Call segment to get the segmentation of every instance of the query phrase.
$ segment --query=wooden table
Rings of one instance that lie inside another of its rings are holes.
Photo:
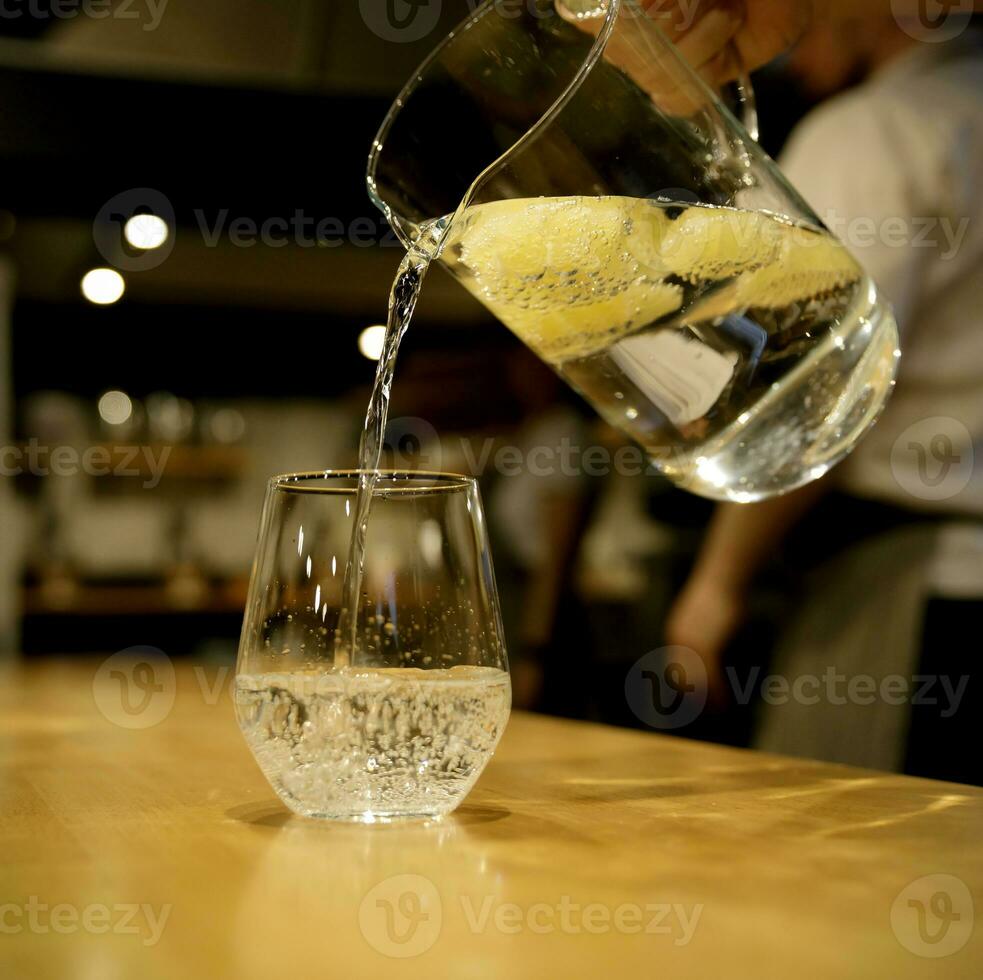
[[[174,675],[131,676],[126,713],[121,681],[96,663],[53,662],[0,672],[0,972],[4,980],[105,980],[412,977],[616,977],[719,978],[982,977],[983,925],[973,929],[972,895],[983,919],[983,792],[977,789],[792,760],[651,735],[518,714],[513,718],[498,753],[465,806],[440,825],[367,826],[316,823],[287,814],[264,781],[235,727],[228,668],[179,666]],[[965,943],[942,959],[925,957]]]

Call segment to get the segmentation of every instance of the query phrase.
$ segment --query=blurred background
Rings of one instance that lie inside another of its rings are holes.
[[[403,253],[364,192],[368,146],[397,91],[434,44],[475,6],[467,0],[447,0],[426,11],[426,32],[394,32],[381,3],[313,0],[140,0],[109,3],[12,6],[0,28],[0,439],[0,645],[8,656],[85,655],[144,645],[200,660],[234,658],[265,481],[274,473],[352,465],[379,346],[390,281]],[[393,461],[476,472],[483,484],[519,701],[556,713],[638,726],[624,695],[625,670],[662,641],[665,617],[695,558],[712,506],[674,490],[640,463],[619,467],[584,463],[592,446],[614,457],[622,444],[446,274],[432,272],[399,364],[389,431]],[[799,52],[757,73],[763,143],[777,156],[796,123],[821,101],[860,80],[854,62],[836,66],[837,45],[813,36]],[[770,642],[789,602],[788,572],[778,560],[757,579],[746,621],[728,656],[746,672],[769,663]],[[705,715],[682,733],[745,744],[753,724],[755,701]],[[496,465],[499,449],[539,445],[569,452],[576,464],[538,473]],[[126,222],[141,207],[158,218]]]

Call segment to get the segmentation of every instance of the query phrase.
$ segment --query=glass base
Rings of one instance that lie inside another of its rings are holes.
[[[438,822],[452,811],[436,812],[402,812],[368,811],[361,813],[331,813],[303,810],[291,806],[293,812],[305,818],[340,823],[363,824],[388,824]]]

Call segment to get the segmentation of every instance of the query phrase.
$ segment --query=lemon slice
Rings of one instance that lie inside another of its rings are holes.
[[[679,277],[690,281],[727,279],[753,271],[775,262],[781,254],[785,229],[790,228],[764,213],[723,208],[696,207],[690,208],[668,227],[662,238],[661,259],[665,266]]]
[[[555,293],[552,305],[533,309],[525,309],[484,296],[485,301],[492,310],[520,339],[548,361],[557,363],[586,357],[604,350],[619,339],[680,309],[683,302],[683,291],[681,287],[644,279],[629,286],[615,295],[580,303],[566,303],[560,293]]]
[[[862,269],[843,245],[827,233],[788,225],[786,237],[780,256],[773,264],[749,274],[740,282],[739,291],[742,304],[746,306],[778,309],[844,288],[861,279]]]
[[[660,281],[669,272],[661,261],[661,238],[669,222],[661,208],[649,202],[632,198],[566,198],[501,201],[477,206],[465,215],[461,231],[454,236],[464,282],[514,333],[546,359],[555,363],[599,352],[620,337],[680,309],[683,301],[683,288]]]
[[[736,307],[780,308],[846,287],[861,277],[861,269],[846,249],[827,232],[792,224],[780,218],[761,212],[691,207],[663,235],[661,256],[663,263],[679,277],[695,283],[737,278],[736,292],[726,291],[705,309],[700,309],[701,316],[722,315],[732,296]]]
[[[463,262],[479,277],[491,275],[513,279],[534,278],[546,273],[576,274],[580,278],[603,277],[624,282],[642,271],[655,276],[669,273],[660,261],[661,237],[669,222],[659,206],[644,200],[620,197],[568,197],[507,200],[478,205],[465,212],[460,232],[456,232]]]

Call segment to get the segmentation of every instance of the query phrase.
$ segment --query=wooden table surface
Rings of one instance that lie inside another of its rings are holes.
[[[983,928],[973,928],[973,897],[983,918],[983,792],[976,789],[738,751],[669,737],[514,714],[500,749],[468,801],[456,814],[435,825],[365,826],[320,823],[289,815],[264,781],[235,726],[228,668],[179,666],[173,675],[113,674],[114,664],[52,662],[0,671],[0,972],[4,980],[105,980],[411,977],[619,977],[718,978],[983,977]]]

